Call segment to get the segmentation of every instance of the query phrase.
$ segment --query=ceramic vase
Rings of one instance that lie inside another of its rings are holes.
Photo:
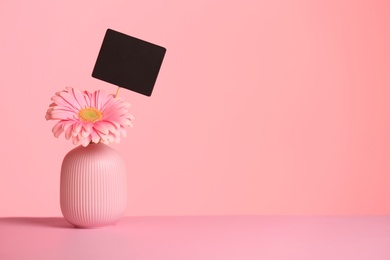
[[[91,143],[87,147],[79,146],[70,151],[64,158],[61,169],[60,190],[60,204],[62,213],[65,219],[76,227],[81,228],[95,228],[113,225],[119,221],[123,216],[125,212],[127,204],[127,180],[126,175],[125,162],[117,151],[110,147],[102,143],[96,144]]]

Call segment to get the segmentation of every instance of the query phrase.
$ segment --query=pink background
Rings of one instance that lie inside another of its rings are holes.
[[[129,194],[128,215],[289,214],[390,214],[390,1],[292,1],[288,0],[218,1],[203,0],[193,1],[166,0],[162,1],[36,1],[0,0],[0,113],[1,123],[0,216],[60,216],[59,199],[59,170],[63,157],[74,146],[63,138],[55,139],[50,132],[55,122],[46,122],[44,116],[52,95],[66,86],[77,87],[81,89],[115,91],[117,87],[90,77],[106,29],[111,28],[166,47],[167,52],[152,98],[122,90],[120,96],[134,105],[132,111],[136,118],[135,127],[129,130],[129,136],[118,145],[112,145],[127,159]]]

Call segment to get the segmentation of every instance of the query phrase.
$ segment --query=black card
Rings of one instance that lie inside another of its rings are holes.
[[[120,87],[128,89],[147,96],[151,95],[166,51],[164,47],[159,46],[127,35],[110,29],[108,29],[105,35],[96,63],[92,75],[92,77],[111,83]]]

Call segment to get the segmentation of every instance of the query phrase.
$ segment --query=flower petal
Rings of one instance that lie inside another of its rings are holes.
[[[53,128],[52,131],[55,137],[58,138],[60,134],[64,131],[64,123],[63,121],[59,121]]]
[[[109,131],[106,124],[103,124],[99,122],[98,122],[94,124],[93,127],[93,128],[102,133],[106,135],[110,132]]]
[[[81,108],[85,108],[86,106],[85,94],[78,89],[76,88],[72,88],[72,94],[73,94],[76,101],[77,101]]]
[[[97,131],[91,131],[91,136],[93,144],[94,143],[99,143],[100,139],[101,140],[100,136],[95,132]]]

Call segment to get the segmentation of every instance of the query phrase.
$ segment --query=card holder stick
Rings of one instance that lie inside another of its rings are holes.
[[[120,88],[119,85],[115,94],[115,97],[116,99],[119,93]]]

